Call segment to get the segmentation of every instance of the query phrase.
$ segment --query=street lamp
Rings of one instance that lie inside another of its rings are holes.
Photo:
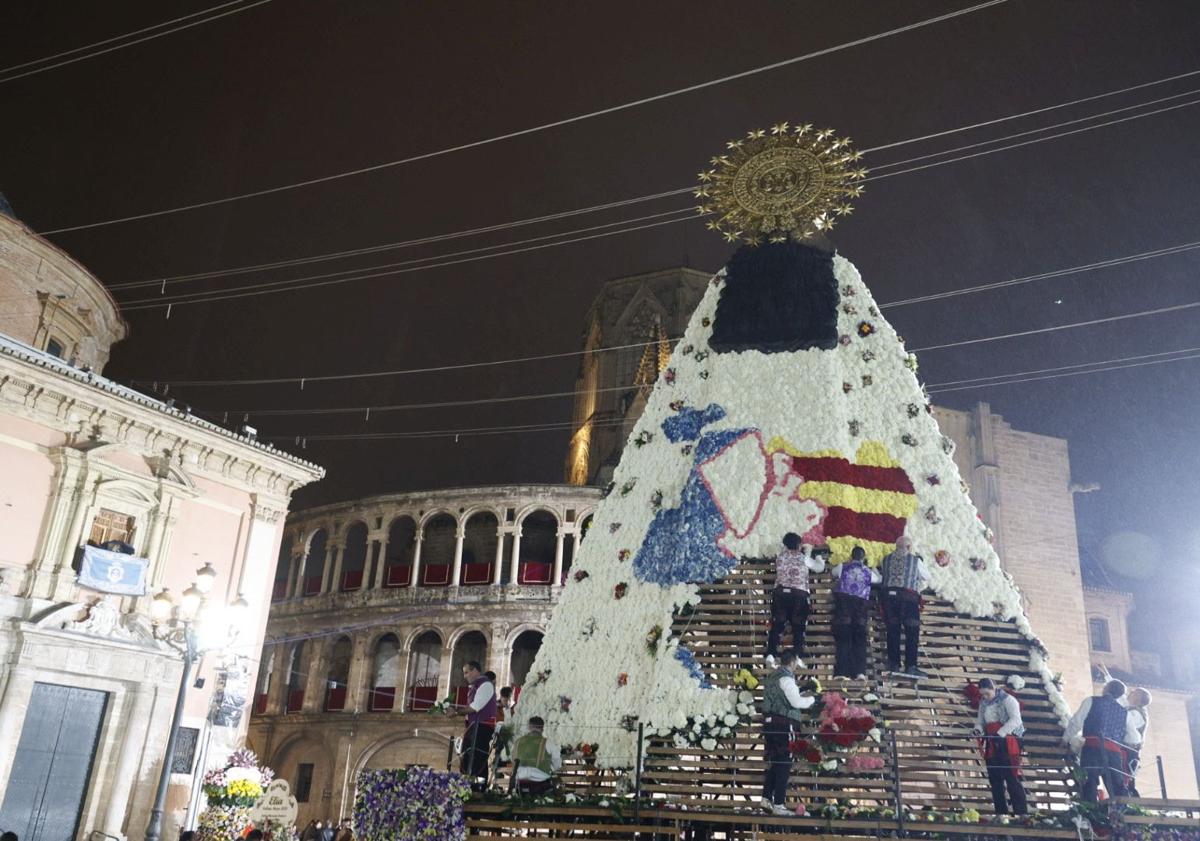
[[[177,604],[166,587],[154,596],[151,602],[151,618],[155,638],[167,644],[182,656],[183,667],[173,716],[153,807],[145,836],[146,841],[160,841],[167,792],[187,690],[194,666],[205,652],[227,647],[239,633],[250,605],[242,595],[227,606],[209,603],[208,598],[217,578],[217,571],[209,562],[197,571],[195,581],[182,594]]]

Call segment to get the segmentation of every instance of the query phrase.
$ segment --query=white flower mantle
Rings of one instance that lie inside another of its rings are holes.
[[[677,743],[706,743],[749,713],[749,702],[733,690],[705,687],[698,670],[669,634],[674,611],[698,601],[696,581],[717,578],[713,565],[677,561],[668,548],[654,557],[647,547],[662,535],[661,514],[682,511],[672,527],[683,542],[713,544],[736,557],[773,557],[785,533],[822,527],[823,506],[794,494],[800,479],[789,467],[788,452],[854,459],[868,441],[908,475],[916,499],[904,529],[929,566],[934,590],[965,614],[1011,620],[1033,643],[1030,670],[1041,674],[1060,719],[1070,716],[1021,607],[1020,594],[998,559],[954,464],[950,442],[940,433],[915,372],[916,366],[849,261],[835,255],[834,271],[840,294],[837,348],[786,353],[712,353],[708,344],[724,275],[716,276],[674,350],[669,368],[658,380],[615,473],[612,490],[600,506],[554,614],[531,674],[520,700],[522,716],[543,715],[561,743],[596,742],[600,766],[629,767],[636,761],[636,735],[628,729],[632,716],[645,725],[647,734],[671,735]],[[697,487],[720,501],[719,513],[695,507]],[[656,626],[664,629],[663,639],[651,647],[646,637]],[[613,594],[621,583],[627,586],[619,599]]]

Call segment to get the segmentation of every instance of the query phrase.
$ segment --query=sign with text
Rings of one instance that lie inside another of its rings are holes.
[[[255,825],[261,825],[268,821],[287,826],[294,825],[298,812],[297,799],[292,795],[288,781],[280,779],[275,779],[266,787],[263,795],[251,809],[250,818]]]
[[[84,546],[77,583],[83,587],[102,592],[121,595],[145,596],[147,572],[149,563],[147,559],[118,552],[110,551],[93,546]]]

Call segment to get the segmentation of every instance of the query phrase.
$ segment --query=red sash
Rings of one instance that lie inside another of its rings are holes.
[[[1084,747],[1088,747],[1101,749],[1105,751],[1117,753],[1121,756],[1122,763],[1126,762],[1128,754],[1127,749],[1122,745],[1114,741],[1097,736],[1086,736],[1084,743]]]
[[[990,722],[985,725],[985,731],[991,738],[979,738],[980,748],[986,761],[992,759],[1002,752],[1008,756],[1010,766],[1016,775],[1020,777],[1021,753],[1020,739],[1012,735],[1001,737],[996,736],[1001,726],[1001,722]]]

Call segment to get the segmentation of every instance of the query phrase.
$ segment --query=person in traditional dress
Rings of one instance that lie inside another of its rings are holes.
[[[790,650],[780,655],[778,667],[763,682],[764,690],[762,706],[764,717],[764,738],[767,767],[764,779],[761,801],[763,808],[770,813],[783,816],[794,814],[784,805],[792,763],[790,744],[793,723],[803,721],[802,711],[812,707],[816,699],[810,694],[803,694],[796,682],[796,674],[803,667],[797,651]]]
[[[849,561],[832,567],[834,602],[832,629],[835,640],[835,662],[834,677],[851,678],[858,680],[866,680],[868,610],[872,584],[879,584],[882,579],[878,571],[867,566],[865,550],[859,546],[854,546]]]
[[[804,669],[804,640],[810,608],[809,599],[809,572],[823,572],[826,564],[822,556],[814,557],[812,546],[801,543],[801,537],[794,533],[787,533],[783,539],[784,549],[775,560],[776,576],[771,599],[771,612],[772,620],[767,642],[766,662],[769,668],[776,668],[782,635],[786,625],[791,624],[793,638],[792,647],[800,658],[798,668]]]
[[[1127,737],[1127,711],[1120,701],[1127,689],[1122,681],[1113,679],[1106,683],[1101,695],[1085,699],[1069,722],[1064,738],[1071,745],[1079,750],[1080,764],[1087,774],[1082,793],[1083,801],[1097,802],[1099,784],[1102,779],[1109,797],[1122,796],[1126,791],[1125,781],[1127,748],[1124,741]]]
[[[881,567],[883,594],[883,607],[887,636],[887,671],[915,678],[924,678],[928,675],[918,667],[921,593],[928,585],[930,575],[922,557],[912,551],[911,539],[903,535],[896,543],[894,551],[884,557]],[[903,635],[904,667],[900,672],[901,642]]]
[[[463,710],[466,716],[466,725],[462,744],[461,773],[472,781],[472,786],[478,790],[486,788],[489,751],[494,733],[497,713],[497,698],[494,684],[488,680],[477,661],[470,661],[462,667],[462,673],[469,687],[466,706]]]
[[[996,815],[1008,814],[1010,805],[1013,815],[1027,815],[1027,802],[1021,779],[1020,764],[1022,748],[1021,740],[1025,732],[1018,700],[988,678],[984,678],[978,683],[981,699],[977,715],[976,732],[985,761]]]
[[[1149,691],[1144,688],[1138,687],[1127,693],[1126,743],[1127,747],[1125,771],[1126,775],[1124,779],[1127,795],[1134,797],[1140,796],[1136,788],[1136,774],[1140,764],[1140,755],[1149,723],[1148,708],[1152,699]]]
[[[513,754],[516,765],[515,784],[520,793],[528,795],[545,793],[554,787],[555,777],[562,765],[561,751],[558,745],[544,734],[544,720],[538,716],[534,716],[529,719],[527,732],[516,740],[513,750]]]

